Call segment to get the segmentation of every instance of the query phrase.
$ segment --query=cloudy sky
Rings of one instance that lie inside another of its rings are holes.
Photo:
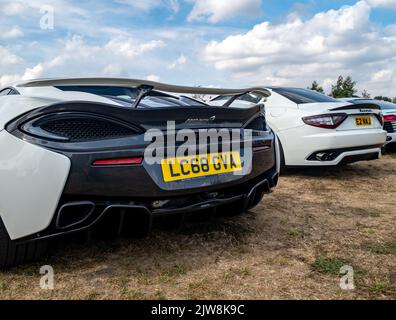
[[[42,77],[87,76],[107,76],[141,78],[179,84],[234,87],[256,85],[286,85],[306,87],[315,79],[328,90],[339,74],[350,75],[357,81],[360,90],[367,89],[370,93],[396,96],[396,0],[297,0],[117,0],[109,1],[79,0],[0,0],[0,86],[17,80]],[[53,28],[51,13],[53,9]]]

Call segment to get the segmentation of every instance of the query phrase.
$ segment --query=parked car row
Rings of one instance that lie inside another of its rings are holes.
[[[358,104],[353,101],[341,101],[317,92],[306,89],[278,87],[265,87],[272,94],[268,97],[257,97],[249,93],[241,96],[234,100],[230,107],[242,108],[261,103],[265,105],[266,119],[269,125],[275,132],[280,141],[282,157],[282,164],[287,167],[310,166],[332,166],[346,164],[363,160],[375,160],[381,156],[381,150],[387,138],[386,133],[383,129],[384,123],[381,107],[376,100],[361,100]],[[386,114],[386,120],[385,127],[391,131],[389,120],[395,120],[394,111],[389,110],[390,114]],[[230,96],[218,96],[211,101],[217,105],[222,105]]]
[[[157,218],[173,216],[183,221],[192,215],[207,216],[241,213],[257,205],[265,194],[277,185],[281,166],[333,166],[364,160],[378,159],[387,136],[384,126],[384,114],[389,143],[395,139],[395,111],[372,100],[340,101],[312,91],[297,88],[261,87],[238,89],[226,89],[183,87],[142,80],[94,78],[36,80],[23,82],[0,91],[0,256],[0,268],[6,268],[39,258],[45,253],[49,239],[76,232],[90,231],[96,228],[115,235],[128,234],[131,230],[141,233],[148,233]],[[192,98],[191,94],[211,94],[217,97],[207,103]],[[212,141],[212,133],[219,135]]]

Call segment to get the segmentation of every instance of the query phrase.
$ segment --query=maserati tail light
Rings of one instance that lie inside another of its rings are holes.
[[[317,127],[329,129],[334,129],[338,127],[347,117],[347,113],[336,113],[332,114],[325,114],[312,116],[304,117],[302,119],[305,124]]]
[[[396,121],[396,115],[385,115],[384,117],[384,121],[387,122],[391,122]]]

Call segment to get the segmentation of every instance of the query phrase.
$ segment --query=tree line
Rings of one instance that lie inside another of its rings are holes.
[[[339,76],[337,80],[336,84],[332,85],[331,92],[329,96],[336,98],[359,97],[357,95],[358,91],[356,87],[357,82],[352,80],[352,76],[347,76],[345,79],[343,76]],[[308,89],[316,91],[325,94],[323,87],[319,85],[318,81],[313,81],[312,85]],[[391,98],[384,96],[375,96],[373,99],[386,101],[396,103],[396,97]],[[360,97],[365,98],[371,98],[370,93],[366,90],[362,90]]]

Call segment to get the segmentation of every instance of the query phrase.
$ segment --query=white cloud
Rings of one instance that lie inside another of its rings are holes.
[[[193,8],[188,17],[188,21],[207,21],[211,23],[216,23],[233,18],[240,16],[255,17],[259,15],[261,11],[261,1],[259,0],[195,0]]]
[[[164,47],[164,42],[160,40],[153,40],[146,43],[139,43],[135,40],[130,38],[120,37],[116,37],[107,43],[104,48],[109,51],[116,55],[122,55],[128,58],[133,58],[153,49],[158,48]]]
[[[208,43],[204,51],[204,58],[218,70],[230,74],[240,82],[248,82],[256,84],[268,84],[294,85],[305,87],[315,79],[323,83],[329,79],[335,79],[339,74],[350,75],[368,89],[372,86],[372,90],[385,90],[370,81],[370,75],[380,70],[389,69],[395,69],[396,37],[387,36],[386,32],[370,22],[371,7],[364,1],[360,1],[352,6],[345,6],[338,10],[331,10],[319,13],[305,21],[298,18],[279,24],[264,22],[255,26],[248,32],[227,37],[222,41],[213,41]]]
[[[0,76],[0,88],[6,87],[7,86],[21,79],[19,75],[2,75],[4,76]]]
[[[393,71],[388,69],[384,69],[374,73],[371,78],[371,81],[374,82],[388,82],[392,80],[394,73]]]
[[[103,69],[102,74],[103,76],[108,77],[119,77],[122,73],[122,68],[120,65],[114,64],[109,64]]]
[[[54,48],[53,55],[40,63],[14,74],[3,74],[0,79],[0,85],[4,85],[21,79],[26,80],[46,76],[129,76],[127,71],[140,68],[147,70],[149,67],[142,62],[143,57],[148,59],[150,51],[163,47],[165,44],[161,41],[154,40],[143,42],[131,38],[115,37],[103,45],[86,43],[81,36],[74,35],[69,37],[58,43],[57,47]],[[22,59],[12,53],[7,49],[0,46],[0,68],[4,63],[4,67],[22,62]]]
[[[23,36],[23,32],[17,27],[14,27],[8,30],[5,30],[0,33],[0,38],[7,39],[15,38]]]
[[[380,7],[392,9],[396,9],[396,0],[367,0],[368,4],[373,7]]]
[[[49,5],[53,7],[56,15],[61,16],[75,15],[84,16],[88,13],[79,7],[72,5],[71,3],[64,0],[51,0],[50,2],[47,0],[14,0],[12,1],[3,1],[4,3],[1,10],[4,15],[9,16],[19,16],[23,14],[33,14],[37,15],[42,7]]]
[[[5,66],[14,65],[22,62],[22,58],[21,58],[18,56],[9,51],[7,48],[0,46],[0,66]]]
[[[120,3],[128,5],[136,9],[140,10],[144,12],[148,12],[156,8],[164,7],[169,9],[174,13],[178,12],[180,8],[178,0],[117,0],[118,3]]]
[[[145,79],[151,81],[158,82],[160,81],[160,77],[157,75],[152,74],[147,76],[146,75]]]
[[[22,77],[22,80],[28,80],[40,78],[44,71],[44,68],[42,64],[38,64],[32,68],[27,68]]]
[[[187,63],[187,58],[182,54],[173,62],[168,66],[168,69],[173,69],[180,68]]]

